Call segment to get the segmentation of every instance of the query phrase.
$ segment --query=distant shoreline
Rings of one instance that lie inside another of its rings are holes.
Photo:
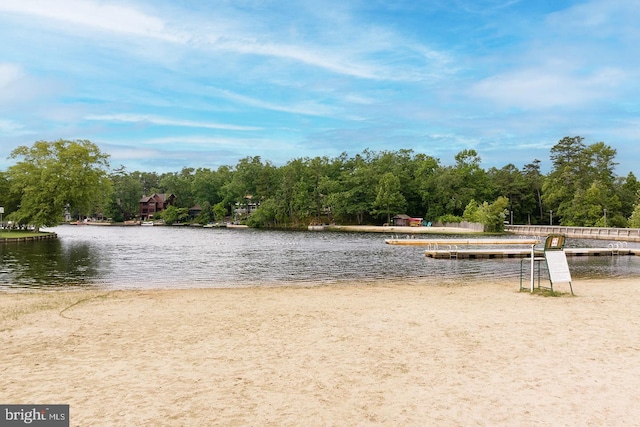
[[[400,226],[389,226],[339,225],[328,225],[325,230],[332,231],[370,232],[385,233],[425,234],[482,234],[481,232],[461,227],[422,227]]]
[[[419,227],[405,226],[387,226],[365,225],[335,225],[314,226],[317,230],[328,231],[360,232],[379,233],[427,234],[483,234],[483,232],[461,227],[447,227],[431,226],[427,227],[423,226]],[[141,223],[117,223],[99,222],[91,221],[93,222],[73,223],[64,223],[68,225],[112,226],[139,226]],[[169,225],[159,224],[154,224],[158,226],[165,226],[174,227],[183,226],[204,227],[199,224],[173,224]],[[223,226],[213,228],[252,228],[245,225],[240,225],[228,223]],[[274,228],[282,230],[305,230],[308,228],[302,227],[300,228]],[[274,229],[272,228],[263,228],[266,229]]]

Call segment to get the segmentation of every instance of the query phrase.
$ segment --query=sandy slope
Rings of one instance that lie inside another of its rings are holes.
[[[119,425],[522,425],[634,425],[640,418],[640,280],[582,281],[574,283],[575,297],[548,298],[517,292],[517,283],[474,283],[464,286],[447,286],[427,283],[228,289],[160,291],[74,292],[0,294],[0,403],[70,403],[72,426]]]

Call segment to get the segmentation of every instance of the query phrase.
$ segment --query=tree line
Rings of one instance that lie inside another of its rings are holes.
[[[0,174],[0,187],[7,190],[0,193],[0,203],[9,214],[6,219],[22,224],[41,226],[58,224],[65,209],[76,217],[100,214],[117,222],[136,218],[141,197],[155,193],[168,193],[176,195],[175,204],[162,214],[167,222],[194,220],[203,224],[233,218],[254,227],[298,228],[313,223],[378,224],[389,222],[393,215],[404,213],[434,222],[454,222],[464,220],[482,222],[488,231],[501,231],[504,220],[518,224],[558,224],[568,226],[640,227],[640,184],[632,172],[622,178],[614,175],[616,150],[601,141],[587,146],[581,136],[562,138],[550,151],[551,169],[546,175],[541,172],[541,160],[535,159],[520,169],[511,163],[501,168],[482,169],[480,155],[474,149],[465,149],[455,155],[453,164],[445,165],[437,158],[411,150],[381,151],[366,150],[353,156],[343,153],[336,157],[296,158],[279,167],[257,156],[241,158],[235,166],[222,166],[216,169],[184,167],[180,172],[165,173],[128,171],[124,166],[109,170],[108,156],[89,141],[38,141],[31,147],[18,147],[10,156],[18,162]],[[197,204],[202,209],[196,218],[189,218],[189,209]]]

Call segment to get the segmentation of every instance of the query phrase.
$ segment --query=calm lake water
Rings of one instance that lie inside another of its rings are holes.
[[[375,282],[381,280],[404,280],[426,283],[462,283],[480,279],[513,280],[516,287],[519,282],[520,259],[472,260],[435,260],[424,256],[424,246],[390,246],[383,241],[394,236],[388,234],[333,232],[296,232],[241,229],[211,229],[191,227],[129,227],[61,226],[53,229],[59,235],[58,239],[38,242],[0,245],[0,289],[49,289],[79,287],[104,289],[193,288],[319,284]],[[592,277],[640,277],[640,256],[568,258],[573,279]],[[567,246],[580,247],[606,247],[613,242],[568,239]],[[445,236],[430,235],[425,237],[436,238]]]

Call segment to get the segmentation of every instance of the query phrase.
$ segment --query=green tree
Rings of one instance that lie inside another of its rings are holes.
[[[583,137],[564,137],[551,150],[551,157],[553,164],[553,169],[546,178],[543,185],[543,200],[547,208],[553,210],[555,218],[559,218],[562,225],[573,226],[585,226],[594,225],[594,213],[596,209],[603,213],[605,208],[611,217],[619,217],[621,205],[616,192],[614,170],[616,164],[613,160],[616,154],[615,150],[601,142],[586,146],[583,142]],[[598,207],[590,206],[594,203],[598,203]]]
[[[194,169],[184,167],[180,173],[171,173],[163,174],[159,182],[161,193],[172,194],[176,196],[176,207],[191,208],[195,204],[192,192],[192,185],[194,178]]]
[[[635,206],[630,217],[629,216],[628,223],[629,227],[636,228],[640,228],[640,192],[639,190],[636,194],[635,201]]]
[[[418,154],[415,159],[416,165],[414,176],[416,182],[415,186],[417,193],[420,197],[422,203],[421,205],[425,218],[434,220],[443,214],[442,210],[438,209],[440,205],[437,195],[437,176],[441,169],[438,159],[426,155]]]
[[[247,223],[250,227],[261,228],[268,227],[275,224],[275,220],[277,215],[277,204],[273,198],[271,198],[264,201],[254,213],[248,218]]]
[[[179,208],[170,204],[169,206],[157,215],[167,224],[171,225],[175,223],[185,222],[189,219],[188,208]]]
[[[143,194],[143,183],[137,178],[135,174],[128,174],[124,166],[121,166],[112,172],[110,176],[113,188],[110,212],[106,215],[112,218],[117,222],[131,219],[137,215],[139,208],[139,201]]]
[[[471,200],[487,200],[492,199],[491,191],[487,174],[480,166],[480,158],[475,150],[464,150],[455,155],[456,165],[440,168],[434,179],[434,197],[439,205],[433,209],[433,215],[439,217],[446,214],[460,217]]]
[[[338,180],[337,184],[333,186],[334,192],[328,196],[328,204],[335,218],[347,222],[355,220],[359,225],[365,223],[365,216],[371,212],[373,203],[376,197],[376,184],[375,186],[376,173],[371,164],[371,153],[365,149],[362,155],[357,155],[353,158],[344,161]]]
[[[466,207],[463,217],[466,221],[483,223],[485,232],[499,232],[504,230],[504,221],[507,215],[507,208],[509,205],[509,201],[506,197],[500,196],[492,203],[484,202],[480,205],[473,199]]]
[[[0,206],[4,207],[5,213],[3,216],[3,223],[7,216],[7,215],[17,210],[20,203],[20,200],[17,193],[10,192],[11,185],[8,174],[0,171]]]
[[[264,172],[265,167],[271,167],[270,164],[265,165],[259,156],[241,158],[231,173],[230,178],[222,187],[221,192],[227,205],[232,206],[237,203],[242,204],[246,203],[247,196],[251,196],[251,200],[260,200],[265,193],[272,191],[271,187],[272,183],[265,177],[269,174]]]
[[[543,176],[540,171],[540,160],[536,159],[531,163],[525,165],[523,169],[523,174],[529,190],[533,195],[535,202],[536,210],[532,210],[526,214],[528,214],[527,223],[541,224],[544,216],[544,210],[542,196]],[[530,217],[529,214],[533,214]]]
[[[374,213],[383,213],[387,215],[387,223],[391,224],[391,213],[398,213],[406,208],[407,201],[400,191],[401,187],[400,180],[396,175],[391,172],[387,172],[381,177],[377,187],[377,195],[373,205],[374,209]]]
[[[216,221],[224,221],[225,217],[227,214],[227,210],[223,202],[218,202],[220,203],[215,204],[212,209],[213,211],[214,217]]]
[[[200,224],[204,225],[212,222],[213,218],[213,210],[211,204],[206,200],[201,206],[201,212],[194,218],[194,222]]]
[[[477,201],[472,200],[466,205],[462,218],[466,221],[471,222],[475,222],[482,223],[482,214],[480,206]]]
[[[637,202],[637,195],[640,191],[640,183],[631,171],[626,177],[617,179],[616,182],[615,190],[621,203],[621,215],[626,218],[629,218],[634,210]]]
[[[22,159],[8,169],[8,173],[11,183],[11,190],[20,200],[20,207],[11,214],[11,219],[21,224],[29,224],[34,226],[36,230],[43,226],[53,226],[61,222],[66,207],[85,215],[90,215],[103,210],[111,190],[108,175],[108,155],[101,153],[96,145],[87,140],[58,140],[53,142],[38,141],[30,147],[20,146],[11,153],[11,159]]]
[[[494,200],[501,195],[509,200],[509,205],[507,209],[510,213],[509,222],[512,218],[514,223],[529,223],[531,220],[531,214],[538,216],[536,211],[538,210],[540,191],[539,184],[535,182],[536,175],[531,176],[527,176],[525,172],[518,169],[513,164],[509,164],[500,169],[493,168],[489,170],[488,175],[490,185],[493,189],[493,196],[488,200]],[[535,174],[536,172],[529,170],[529,173]]]

